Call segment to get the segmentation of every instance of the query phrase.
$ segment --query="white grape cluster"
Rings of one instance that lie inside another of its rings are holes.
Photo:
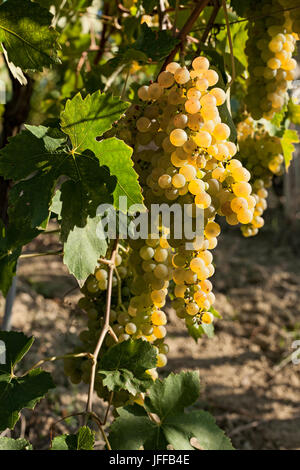
[[[246,118],[237,125],[238,133],[238,138],[240,151],[238,155],[241,161],[251,173],[251,183],[253,190],[253,196],[256,200],[253,219],[249,224],[242,226],[242,232],[245,237],[253,236],[257,234],[259,229],[264,225],[264,220],[262,216],[267,207],[268,188],[272,185],[273,176],[283,174],[283,166],[284,160],[280,138],[274,136],[270,136],[262,126],[256,126],[253,120],[249,117]]]
[[[134,148],[134,161],[144,193],[146,205],[151,212],[151,203],[160,203],[189,205],[190,217],[194,218],[198,210],[204,211],[204,234],[199,234],[193,241],[193,249],[186,249],[186,239],[178,240],[172,236],[172,227],[168,227],[170,234],[168,241],[172,249],[172,278],[175,284],[173,305],[180,318],[185,318],[188,323],[206,324],[213,322],[213,316],[210,311],[215,299],[209,279],[214,273],[213,259],[211,251],[217,244],[217,237],[220,233],[220,225],[214,221],[216,214],[224,216],[229,224],[249,224],[253,218],[255,199],[251,194],[250,173],[244,168],[239,160],[231,158],[236,154],[236,145],[228,140],[230,133],[230,127],[221,121],[218,107],[224,104],[226,97],[224,90],[215,86],[219,80],[218,73],[210,67],[208,59],[202,56],[193,59],[191,71],[173,62],[166,67],[166,71],[160,73],[156,82],[141,87],[137,92],[142,104],[132,107],[127,116],[127,126],[123,126],[123,137],[125,127],[130,128],[130,143]]]
[[[280,111],[287,101],[288,97],[287,91],[292,81],[295,77],[297,62],[292,56],[295,50],[296,41],[296,37],[292,32],[292,24],[290,16],[281,11],[283,3],[289,4],[290,0],[287,2],[280,0],[266,0],[268,1],[253,2],[249,16],[255,19],[248,21],[248,29],[249,33],[245,51],[248,57],[248,93],[246,97],[246,101],[247,109],[256,121],[263,117],[268,120],[272,119],[275,113]]]

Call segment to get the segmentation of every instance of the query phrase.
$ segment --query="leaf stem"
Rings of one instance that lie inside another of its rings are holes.
[[[22,259],[26,259],[43,256],[64,255],[63,254],[62,250],[58,250],[60,251],[52,251],[40,253],[29,253],[21,254],[19,258]]]
[[[53,362],[57,360],[70,358],[87,357],[90,359],[93,359],[93,355],[91,353],[85,352],[83,353],[73,354],[69,354],[58,356],[51,356],[53,357],[43,359],[39,361],[35,364],[27,371],[21,376],[23,377],[27,375],[33,370],[39,367],[45,363],[48,362]]]

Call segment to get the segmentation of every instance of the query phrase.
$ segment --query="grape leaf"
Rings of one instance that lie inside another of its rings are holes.
[[[17,261],[21,253],[21,248],[19,248],[7,254],[0,254],[0,292],[6,297],[11,286],[13,278],[16,274],[17,265]]]
[[[91,272],[93,272],[99,258],[100,257],[105,255],[107,250],[107,242],[98,238],[97,233],[97,227],[100,222],[101,224],[101,217],[96,217],[92,218],[88,217],[84,226],[82,227],[75,226],[69,233],[64,245],[64,262],[68,267],[69,271],[79,280],[85,280]]]
[[[88,149],[93,150],[92,146],[97,136],[102,136],[106,131],[110,129],[113,123],[118,120],[128,107],[129,103],[122,101],[118,98],[97,91],[91,95],[87,95],[84,100],[79,92],[72,100],[67,101],[65,109],[61,114],[61,122],[62,130],[70,137],[74,151],[78,153]]]
[[[182,372],[178,374],[171,374],[163,381],[157,380],[150,388],[145,400],[145,409],[136,405],[117,409],[119,416],[112,425],[109,436],[109,441],[113,449],[124,450],[137,450],[142,447],[146,450],[164,450],[169,443],[177,450],[195,450],[190,442],[191,438],[195,438],[203,450],[232,450],[233,448],[229,440],[215,423],[214,419],[209,413],[202,411],[185,412],[185,408],[195,402],[199,395],[199,375],[195,372]],[[150,419],[147,412],[157,417],[154,421]]]
[[[151,14],[155,6],[157,6],[158,2],[157,0],[142,0],[142,5],[144,9],[146,14]]]
[[[55,437],[52,442],[51,447],[52,450],[93,450],[95,442],[95,432],[90,429],[86,426],[82,426],[76,434],[69,434],[71,435],[66,434]]]
[[[281,139],[281,144],[283,152],[285,163],[286,168],[287,170],[293,157],[293,153],[295,149],[294,143],[299,143],[299,136],[297,130],[286,129],[285,130]]]
[[[127,197],[127,210],[131,204],[143,204],[143,199],[137,175],[133,167],[133,162],[131,158],[132,152],[132,148],[128,146],[122,141],[116,138],[109,138],[96,143],[93,148],[93,150],[99,159],[100,164],[108,167],[110,174],[116,177],[116,186],[113,193],[115,206],[119,208],[119,198],[123,196]]]
[[[140,339],[135,341],[132,340],[124,341],[112,347],[104,354],[99,362],[98,369],[98,374],[104,376],[103,385],[107,387],[110,391],[121,390],[126,390],[133,395],[135,395],[140,392],[145,392],[152,383],[152,380],[146,372],[147,369],[153,369],[156,365],[156,355],[155,348],[148,343]]]
[[[176,44],[180,41],[172,36],[171,32],[167,31],[157,31],[147,26],[145,22],[141,26],[140,33],[136,41],[132,46],[133,48],[142,52],[149,58],[155,61],[159,61],[165,58],[174,48]]]
[[[4,437],[0,437],[0,451],[3,450],[32,450],[32,445],[25,439],[20,439],[22,438],[16,439]]]
[[[15,375],[15,368],[33,344],[34,338],[26,337],[23,333],[11,332],[4,332],[0,331],[0,339],[5,346],[5,359],[4,364],[0,364],[0,431],[7,429],[13,429],[20,416],[20,411],[24,408],[28,408],[33,409],[38,401],[40,401],[51,388],[55,388],[50,374],[39,369],[35,369],[23,376],[19,377]]]
[[[113,138],[97,141],[95,137],[100,136],[111,128],[112,123],[118,119],[124,113],[129,104],[119,100],[108,95],[102,94],[98,91],[91,95],[89,95],[83,100],[79,93],[72,100],[68,100],[65,110],[61,115],[63,131],[69,135],[73,146],[73,150],[76,154],[88,149],[94,153],[98,159],[100,164],[109,167],[105,170],[102,166],[102,171],[107,173],[107,177],[113,176],[116,177],[114,194],[114,204],[118,208],[119,196],[127,196],[127,207],[131,204],[142,203],[141,189],[138,182],[137,175],[133,167],[133,163],[131,159],[132,149],[119,139]]]
[[[0,5],[0,42],[4,44],[9,59],[15,66],[20,67],[25,70],[40,70],[54,63],[61,63],[57,56],[58,44],[58,33],[51,27],[52,15],[49,11],[38,4],[27,0],[10,0]]]

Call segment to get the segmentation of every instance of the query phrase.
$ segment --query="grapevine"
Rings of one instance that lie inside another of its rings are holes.
[[[209,413],[199,408],[200,381],[197,370],[167,374],[172,364],[173,319],[185,326],[184,334],[203,346],[202,335],[212,338],[219,314],[217,284],[214,280],[220,233],[231,234],[235,227],[240,238],[263,234],[268,195],[276,178],[281,181],[293,160],[294,145],[299,142],[296,126],[300,124],[300,106],[297,100],[297,48],[300,31],[300,9],[297,0],[202,0],[120,1],[8,0],[0,3],[1,80],[0,209],[0,291],[7,299],[6,312],[12,311],[13,282],[21,263],[40,256],[58,257],[74,280],[77,298],[73,313],[79,317],[71,351],[42,358],[28,368],[24,359],[35,339],[19,331],[0,331],[0,449],[32,449],[21,424],[21,438],[15,439],[23,408],[31,409],[56,386],[50,373],[42,367],[63,360],[65,382],[71,391],[86,390],[86,403],[80,411],[66,416],[65,409],[51,426],[49,445],[54,450],[91,450],[98,446],[110,450],[152,450],[233,449],[232,444]],[[58,424],[70,417],[77,418],[79,426],[68,434],[56,435]],[[53,236],[57,247],[39,252],[50,244]],[[96,399],[102,402],[101,414],[96,407]]]

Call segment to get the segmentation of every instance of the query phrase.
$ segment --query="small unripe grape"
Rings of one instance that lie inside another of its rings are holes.
[[[219,79],[218,73],[214,70],[210,69],[203,72],[203,77],[208,80],[209,86],[213,86],[216,85]]]
[[[158,263],[153,272],[155,276],[159,279],[167,279],[168,275],[169,274],[168,269],[166,265],[160,263],[159,265]]]
[[[154,255],[154,249],[148,246],[144,246],[140,249],[139,253],[142,259],[146,261],[152,259]]]
[[[146,132],[149,130],[151,123],[151,121],[146,117],[140,117],[136,122],[136,126],[139,132]]]
[[[230,130],[229,126],[224,123],[218,123],[220,124],[216,124],[215,129],[214,127],[213,136],[218,140],[226,140],[230,135]]]
[[[206,226],[205,227],[205,235],[206,235],[208,239],[217,237],[220,234],[221,230],[219,224],[218,224],[215,222],[208,222]]]
[[[147,86],[143,86],[139,88],[138,92],[138,96],[141,100],[146,101],[148,101],[150,99],[149,96],[149,87]]]
[[[245,168],[241,167],[232,170],[232,175],[236,182],[247,182],[250,180],[251,176],[250,172]]]
[[[165,337],[166,335],[166,328],[163,326],[155,326],[153,329],[153,333],[156,338],[161,339]]]
[[[202,290],[207,294],[211,292],[212,288],[212,284],[209,280],[205,279],[207,280],[202,280],[200,284]]]
[[[205,268],[205,264],[203,260],[201,258],[195,257],[197,258],[193,258],[190,263],[190,268],[193,272],[197,273],[199,270],[203,270]]]
[[[166,355],[159,353],[157,356],[157,367],[164,367],[167,363],[167,359]]]
[[[199,100],[201,96],[201,92],[194,87],[190,88],[187,92],[187,98],[190,99],[195,99]]]
[[[178,67],[174,74],[175,81],[179,84],[181,84],[181,85],[186,83],[190,80],[190,76],[189,72],[186,67]]]
[[[173,62],[169,63],[166,67],[166,71],[170,72],[170,73],[174,74],[179,67],[180,69],[180,64],[179,64],[176,62]]]
[[[216,88],[211,89],[209,93],[215,97],[217,101],[217,106],[218,106],[222,105],[225,101],[226,99],[226,95],[224,91],[220,88],[216,87]]]
[[[167,323],[167,319],[165,314],[163,311],[159,310],[155,310],[152,314],[151,316],[151,320],[154,325],[157,326],[165,325]]]
[[[136,325],[134,323],[130,322],[131,323],[127,323],[125,327],[125,330],[128,335],[132,335],[136,333],[137,329]]]
[[[188,113],[193,114],[197,113],[200,109],[201,107],[200,102],[198,99],[194,99],[188,99],[185,103],[185,108]]]
[[[163,93],[163,88],[157,83],[153,83],[149,86],[148,93],[150,98],[156,100],[160,98]]]
[[[106,270],[102,269],[97,269],[95,273],[95,277],[97,280],[98,281],[106,280],[108,276],[108,274]]]
[[[194,195],[200,194],[200,193],[204,191],[205,185],[205,184],[202,180],[198,179],[197,179],[190,181],[188,188],[190,193]]]
[[[208,93],[200,98],[200,102],[201,106],[214,107],[215,107],[217,102],[216,97],[209,93]]]
[[[186,290],[187,290],[187,287],[184,285],[176,285],[174,289],[174,293],[175,297],[184,298]]]
[[[237,197],[233,199],[232,200],[230,204],[231,204],[231,209],[236,213],[237,213],[244,209],[248,209],[248,204],[246,199],[241,197]]]
[[[165,262],[167,260],[168,256],[168,250],[160,247],[159,247],[155,249],[154,259],[158,262]]]
[[[207,79],[205,78],[198,78],[195,85],[197,89],[201,92],[202,92],[206,91],[209,86],[209,83]]]
[[[185,178],[182,174],[175,174],[172,179],[172,183],[175,188],[180,188],[184,187],[186,183],[186,179]]]
[[[183,129],[174,129],[170,134],[170,141],[174,146],[179,147],[183,145],[187,140],[188,137],[186,133]]]
[[[170,175],[165,174],[159,177],[161,178],[158,179],[158,183],[161,188],[164,189],[170,188],[172,184],[172,179]]]
[[[206,324],[209,324],[213,322],[213,315],[209,312],[203,312],[201,316],[201,321]]]
[[[199,147],[203,147],[206,148],[210,146],[211,144],[212,139],[210,134],[208,132],[200,130],[193,138],[196,143]]]
[[[204,191],[195,196],[195,204],[202,209],[204,209],[208,208],[211,204],[211,198],[209,194]]]
[[[245,182],[240,182],[233,184],[232,187],[234,194],[239,197],[248,197],[251,193],[252,189],[250,184]]]
[[[192,63],[192,68],[193,66],[194,70],[199,71],[208,70],[209,66],[209,62],[208,59],[202,56],[199,56],[194,59]]]
[[[199,308],[197,304],[193,302],[191,302],[187,304],[186,309],[187,313],[192,316],[196,315],[199,311]]]
[[[186,127],[188,122],[188,116],[185,114],[180,113],[175,116],[173,121],[176,128],[182,128],[182,129]]]
[[[237,218],[239,222],[243,224],[247,224],[250,223],[253,217],[253,212],[248,209],[243,209],[237,213]]]
[[[189,182],[196,178],[197,171],[195,167],[191,165],[187,165],[180,168],[179,173],[185,177],[185,180]]]
[[[173,74],[169,71],[164,71],[160,73],[157,80],[159,85],[164,88],[168,88],[172,86],[174,83],[174,78]]]

